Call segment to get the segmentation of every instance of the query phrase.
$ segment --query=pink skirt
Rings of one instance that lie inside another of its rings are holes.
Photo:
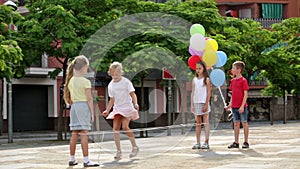
[[[114,108],[112,112],[108,115],[107,119],[114,119],[114,116],[119,114],[120,115],[131,120],[137,120],[139,117],[138,111],[137,110],[133,108],[134,109],[130,108],[126,108],[118,109]]]

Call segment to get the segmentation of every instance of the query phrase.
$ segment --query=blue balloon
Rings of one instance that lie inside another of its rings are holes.
[[[225,52],[221,51],[218,51],[216,52],[217,56],[217,61],[215,65],[213,66],[218,67],[222,67],[227,61],[227,56]]]
[[[219,87],[223,85],[225,81],[225,74],[223,70],[219,69],[214,69],[210,74],[210,79],[213,85]]]

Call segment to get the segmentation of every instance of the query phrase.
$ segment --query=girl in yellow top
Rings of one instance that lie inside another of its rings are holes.
[[[69,166],[73,166],[78,164],[75,158],[76,142],[77,144],[78,134],[81,138],[81,145],[84,158],[84,164],[83,162],[84,167],[90,167],[99,166],[99,164],[90,161],[88,155],[88,130],[91,130],[91,124],[94,120],[93,103],[91,89],[91,82],[83,76],[87,73],[88,66],[89,68],[89,61],[85,56],[81,55],[76,57],[68,67],[67,75],[66,80],[66,84],[64,90],[64,99],[67,104],[71,104],[70,117],[70,130],[72,131],[72,135],[70,141],[70,157]]]

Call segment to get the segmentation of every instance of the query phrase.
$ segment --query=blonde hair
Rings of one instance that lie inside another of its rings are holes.
[[[89,62],[87,58],[83,55],[78,55],[80,56],[75,57],[75,59],[68,65],[66,77],[66,81],[64,87],[63,97],[66,103],[69,104],[71,103],[71,99],[70,92],[68,88],[69,82],[72,77],[73,77],[74,73],[74,71],[80,71],[84,66],[89,65]]]
[[[122,64],[119,62],[115,61],[111,64],[110,64],[108,73],[110,76],[110,70],[112,69],[116,70],[121,73],[122,76],[124,73]]]

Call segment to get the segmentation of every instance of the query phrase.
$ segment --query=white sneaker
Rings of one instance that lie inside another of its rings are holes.
[[[121,151],[117,151],[116,156],[113,158],[118,161],[119,160],[121,159],[122,153]]]
[[[100,165],[97,163],[93,163],[95,162],[88,161],[87,163],[83,163],[84,167],[96,167]]]
[[[209,149],[209,144],[208,143],[204,143],[201,148],[204,149]]]
[[[132,158],[136,156],[137,155],[139,151],[139,147],[133,147],[132,151],[129,155],[130,158]]]

